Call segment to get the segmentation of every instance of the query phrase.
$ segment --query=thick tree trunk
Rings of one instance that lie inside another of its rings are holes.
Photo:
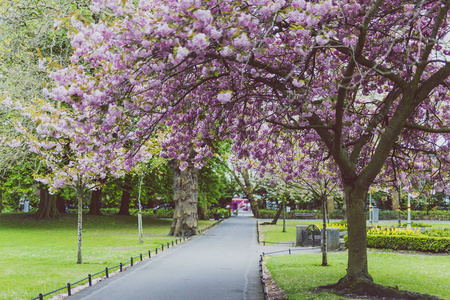
[[[259,207],[257,202],[254,197],[253,193],[248,193],[250,194],[246,194],[247,197],[249,201],[251,208],[253,214],[255,218],[259,218]]]
[[[83,190],[81,187],[77,187],[76,191],[77,195],[78,212],[78,216],[77,237],[77,264],[81,264],[83,263],[82,258],[82,225],[83,205]]]
[[[351,279],[359,279],[372,281],[372,279],[368,272],[367,259],[367,247],[366,224],[366,200],[367,190],[361,188],[346,186],[344,186],[344,191],[346,195],[347,205],[348,242],[349,248],[348,257],[348,263],[347,276]]]
[[[91,215],[102,215],[100,208],[101,208],[101,199],[102,191],[100,187],[98,190],[96,190],[92,191],[91,196],[91,201],[89,206],[89,210],[88,214]]]
[[[180,170],[178,161],[172,160],[169,165],[173,173],[174,196],[175,208],[171,229],[169,234],[175,236],[190,236],[198,234],[198,215],[197,211],[198,199],[198,170],[194,166],[190,165],[183,171]]]
[[[66,213],[66,206],[65,199],[59,194],[57,194],[56,197],[56,206],[59,212],[62,213]]]
[[[347,201],[348,244],[348,267],[346,276],[340,279],[338,283],[321,287],[323,289],[332,289],[336,294],[349,296],[347,294],[376,296],[378,298],[385,297],[388,299],[409,299],[440,300],[438,297],[401,290],[395,287],[384,286],[374,283],[372,278],[368,272],[367,255],[366,218],[366,198],[368,189],[360,188],[354,186],[344,185],[344,190]]]
[[[59,216],[59,212],[56,203],[56,196],[50,194],[48,189],[46,188],[40,190],[40,200],[38,209],[37,216],[39,219],[48,218],[56,218]]]
[[[340,279],[338,283],[324,287],[361,295],[368,293],[369,294],[375,293],[375,285],[372,278],[368,272],[367,253],[366,218],[366,212],[365,201],[368,189],[344,184],[344,191],[347,204],[348,241],[348,266],[346,276]]]
[[[123,191],[121,199],[120,209],[118,215],[125,215],[129,216],[130,215],[129,211],[131,191],[132,189],[131,182],[132,178],[131,174],[126,174],[124,178],[123,189]]]

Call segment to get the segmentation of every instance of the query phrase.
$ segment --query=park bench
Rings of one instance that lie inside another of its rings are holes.
[[[315,213],[294,213],[294,217],[297,218],[315,218]]]

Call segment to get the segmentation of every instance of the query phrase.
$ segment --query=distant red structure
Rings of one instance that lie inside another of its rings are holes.
[[[240,211],[251,211],[250,205],[248,199],[234,198],[232,200],[231,206],[231,210],[233,213],[236,209]]]

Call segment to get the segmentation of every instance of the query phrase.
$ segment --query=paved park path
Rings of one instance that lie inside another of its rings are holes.
[[[262,289],[259,282],[258,263],[259,256],[262,251],[267,251],[267,247],[258,246],[256,240],[256,220],[251,218],[249,214],[241,214],[224,221],[204,234],[194,237],[186,242],[161,253],[119,274],[73,295],[68,299],[109,299],[140,299],[173,300],[179,299],[188,300],[203,300],[239,299],[258,300],[263,299]]]

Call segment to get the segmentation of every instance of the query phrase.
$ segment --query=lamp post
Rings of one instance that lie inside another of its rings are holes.
[[[138,205],[138,225],[139,239],[139,243],[143,243],[143,236],[142,219],[142,215],[141,211],[142,207],[140,197],[141,199],[141,191],[143,176],[141,176],[140,184],[139,188]]]
[[[283,202],[282,200],[283,210],[283,231],[281,232],[286,232],[286,211],[285,202],[285,198],[283,195]]]
[[[407,228],[411,228],[411,207],[410,198],[410,194],[408,194],[408,201],[407,212],[408,216],[407,217]]]

